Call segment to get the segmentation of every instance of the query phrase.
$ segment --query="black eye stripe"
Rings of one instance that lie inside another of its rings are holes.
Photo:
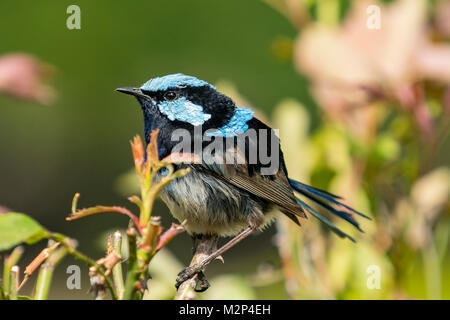
[[[172,91],[167,91],[164,95],[164,99],[168,101],[171,101],[177,98],[178,96],[178,94],[176,92]]]

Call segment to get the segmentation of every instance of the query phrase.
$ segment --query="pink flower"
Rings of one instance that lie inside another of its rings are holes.
[[[429,80],[439,84],[450,84],[450,46],[446,43],[436,43],[431,39],[429,27],[427,23],[427,6],[425,0],[401,0],[389,5],[383,5],[375,1],[354,1],[354,6],[341,27],[334,27],[321,24],[315,24],[303,30],[295,45],[295,62],[298,70],[312,78],[312,91],[320,105],[333,117],[356,123],[355,128],[369,128],[373,117],[362,115],[369,109],[362,108],[379,99],[395,101],[404,109],[412,113],[420,130],[427,135],[433,131],[434,123],[426,104],[423,80]],[[379,29],[371,29],[367,27],[368,14],[366,10],[369,6],[376,4],[381,10],[381,21]],[[354,116],[366,118],[369,123],[352,120]]]
[[[32,56],[24,53],[14,53],[0,56],[0,94],[5,94],[20,99],[35,101],[41,104],[48,105],[54,100],[55,94],[54,89],[42,82],[49,74],[53,67],[42,63]]]
[[[1,214],[5,214],[7,213],[12,211],[8,208],[0,205],[0,216]]]

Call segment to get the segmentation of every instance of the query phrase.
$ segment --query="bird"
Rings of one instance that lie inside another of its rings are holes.
[[[243,106],[237,106],[231,98],[217,90],[212,84],[193,76],[177,73],[152,78],[139,87],[119,87],[117,91],[134,96],[138,101],[143,112],[145,141],[149,144],[150,134],[155,130],[159,130],[157,141],[158,151],[160,159],[170,155],[180,144],[173,136],[175,132],[184,132],[195,138],[186,145],[191,147],[200,140],[200,154],[203,158],[195,163],[186,163],[176,164],[176,168],[190,168],[190,172],[185,176],[172,181],[160,194],[161,199],[165,202],[173,216],[182,223],[194,241],[207,237],[234,237],[198,264],[185,268],[178,276],[176,286],[196,275],[202,275],[206,265],[252,233],[263,229],[274,221],[281,213],[298,225],[311,214],[337,235],[355,242],[354,238],[340,229],[329,219],[319,212],[318,207],[346,221],[362,232],[354,214],[370,220],[369,217],[345,204],[342,198],[327,191],[313,187],[290,178],[283,156],[280,142],[273,129],[255,117],[254,111]],[[267,157],[262,157],[261,150],[272,154],[271,171],[267,170]],[[219,147],[206,149],[216,142]],[[158,175],[165,175],[163,169]]]

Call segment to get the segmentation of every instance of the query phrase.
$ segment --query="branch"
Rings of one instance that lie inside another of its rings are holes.
[[[70,216],[66,217],[66,221],[70,221],[99,213],[112,212],[123,214],[127,216],[134,222],[140,233],[142,232],[140,225],[138,217],[134,215],[131,211],[123,207],[115,206],[98,206],[80,209],[78,211],[77,206],[78,199],[80,196],[78,192],[74,196],[72,204],[72,211]]]
[[[9,298],[12,300],[17,300],[17,292],[19,284],[19,268],[17,265],[13,265],[10,271],[10,276],[9,274],[10,279]]]
[[[4,259],[3,274],[3,291],[7,296],[10,288],[9,282],[10,278],[10,272],[12,267],[17,264],[21,257],[24,251],[24,250],[23,246],[19,246],[15,248],[14,249],[10,255]]]
[[[70,243],[69,238],[64,235],[57,233],[49,233],[49,238],[61,243],[67,250],[67,253],[75,257],[76,258],[81,260],[90,266],[95,267],[97,271],[105,280],[106,286],[110,292],[111,296],[113,300],[117,300],[117,296],[114,290],[110,280],[105,274],[102,268],[96,264],[96,262],[91,259],[75,249]]]
[[[155,250],[155,254],[157,252],[163,247],[177,235],[185,231],[183,224],[179,225],[172,223],[171,227],[163,233],[160,237],[157,245]]]
[[[123,299],[124,292],[125,290],[123,278],[122,267],[122,263],[120,260],[113,268],[113,283],[119,299]],[[121,231],[116,231],[113,236],[113,250],[119,255],[121,255],[122,241],[122,236],[120,232]]]
[[[217,237],[206,237],[199,241],[195,252],[192,260],[189,266],[193,266],[205,260],[209,256],[216,251],[217,245]],[[175,298],[175,300],[191,300],[196,297],[195,290],[197,283],[202,279],[198,279],[198,274],[191,278],[187,280],[181,284],[178,288]]]
[[[123,207],[115,206],[94,206],[96,207],[92,207],[79,210],[67,217],[66,218],[67,221],[70,221],[84,217],[99,213],[112,212],[120,213],[126,215],[139,227],[139,220],[132,212],[127,209]]]
[[[129,300],[136,299],[137,297],[135,288],[139,279],[138,267],[137,254],[137,234],[135,228],[130,228],[127,230],[129,253],[128,262],[127,279],[126,277],[125,291],[122,299]]]

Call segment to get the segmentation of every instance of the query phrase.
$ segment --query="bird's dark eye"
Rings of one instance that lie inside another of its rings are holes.
[[[169,91],[164,94],[164,96],[165,100],[170,101],[171,101],[177,98],[177,96],[178,96],[176,92],[172,91]]]

